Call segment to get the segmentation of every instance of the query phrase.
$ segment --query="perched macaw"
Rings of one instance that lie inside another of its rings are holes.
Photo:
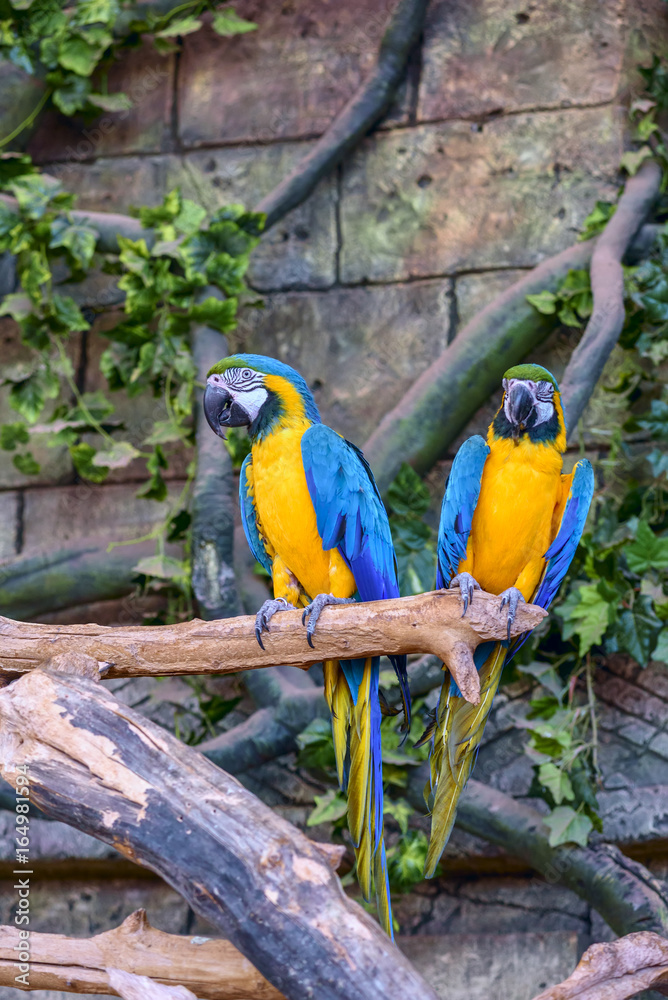
[[[318,616],[326,605],[346,603],[356,598],[367,601],[399,596],[395,555],[387,515],[369,467],[359,449],[321,422],[317,406],[303,378],[292,367],[264,356],[243,353],[222,360],[209,371],[204,397],[204,410],[211,428],[223,438],[226,427],[247,426],[252,450],[243,463],[240,478],[240,506],[246,538],[254,555],[272,577],[274,600],[266,601],[256,616],[256,634],[260,644],[273,614],[290,607],[304,607],[303,623],[308,618],[306,636],[311,645]],[[370,898],[374,883],[381,923],[391,937],[392,922],[383,833],[383,801],[379,689],[379,658],[324,662],[325,692],[332,715],[334,744],[339,781],[348,795],[348,825],[356,849],[358,878],[365,897]],[[401,685],[407,726],[410,708],[406,674],[406,656],[392,658]]]
[[[503,667],[530,633],[526,633],[510,644],[510,631],[519,602],[527,601],[548,608],[569,568],[583,530],[594,491],[593,469],[587,460],[578,461],[570,475],[562,475],[566,431],[558,384],[548,370],[535,364],[523,364],[509,369],[503,378],[503,401],[488,430],[487,442],[480,436],[471,437],[460,448],[453,463],[443,499],[438,538],[437,588],[460,587],[465,614],[477,588],[501,596],[501,607],[508,609],[508,641],[481,643],[473,656],[480,675],[481,699],[477,706],[464,701],[453,679],[445,677],[435,718],[420,742],[431,741],[430,779],[424,794],[432,815],[430,840],[424,876],[432,877],[453,828],[458,801],[471,773]]]

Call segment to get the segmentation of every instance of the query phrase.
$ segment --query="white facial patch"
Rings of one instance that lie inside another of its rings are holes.
[[[553,399],[554,393],[554,387],[551,382],[545,381],[536,382],[526,379],[513,379],[503,379],[503,387],[505,392],[504,405],[504,412],[509,421],[512,422],[508,408],[510,392],[514,384],[521,383],[526,387],[534,399],[534,403],[536,418],[532,425],[534,427],[550,420],[553,416],[555,411]]]
[[[248,415],[250,424],[254,421],[263,405],[267,400],[269,393],[264,387],[264,374],[249,368],[230,368],[219,375],[212,375],[206,380],[210,383],[223,386]]]

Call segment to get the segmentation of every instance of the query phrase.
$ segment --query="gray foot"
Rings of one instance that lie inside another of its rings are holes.
[[[508,606],[507,625],[507,631],[508,643],[511,639],[511,627],[515,619],[518,605],[520,603],[526,603],[522,593],[515,587],[511,587],[500,594],[501,600],[501,609]]]
[[[307,632],[307,640],[309,645],[314,648],[312,639],[316,626],[318,620],[323,609],[327,606],[354,603],[354,598],[338,598],[331,594],[319,594],[313,600],[304,610],[302,617],[302,624],[305,624],[308,617]]]
[[[279,598],[272,600],[266,600],[256,615],[255,634],[260,647],[264,650],[265,648],[262,641],[262,631],[270,631],[269,624],[270,620],[277,612],[291,609],[291,605],[283,598]]]
[[[474,590],[481,590],[480,586],[473,576],[467,572],[463,572],[456,575],[450,582],[449,589],[457,587],[460,589],[463,603],[463,607],[462,618],[465,615],[469,605],[473,599]]]

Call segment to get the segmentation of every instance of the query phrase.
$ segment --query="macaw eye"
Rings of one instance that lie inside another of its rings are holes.
[[[554,386],[550,382],[542,381],[537,384],[537,397],[542,400],[550,400],[554,393]]]
[[[245,368],[247,369],[242,369],[241,374],[241,379],[246,380],[251,379],[254,373],[251,369]]]

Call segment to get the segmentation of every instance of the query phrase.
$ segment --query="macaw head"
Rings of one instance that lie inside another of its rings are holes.
[[[565,428],[558,384],[552,374],[541,366],[533,364],[522,364],[509,369],[503,377],[504,394],[501,406],[494,420],[493,427],[495,434],[502,437],[512,437],[517,443],[524,435],[534,442],[556,443],[562,451],[561,443],[565,448]]]
[[[305,381],[293,368],[272,358],[251,354],[237,354],[221,360],[208,373],[203,402],[205,415],[210,426],[215,433],[224,438],[226,428],[246,426],[252,441],[256,441],[282,427],[304,423],[311,424],[320,422],[320,417],[313,397]]]

